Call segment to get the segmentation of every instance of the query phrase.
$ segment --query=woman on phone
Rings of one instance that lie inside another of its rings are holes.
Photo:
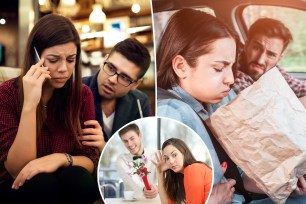
[[[197,161],[187,146],[182,140],[175,138],[170,138],[163,143],[162,148],[162,152],[156,153],[156,162],[152,161],[157,168],[158,176],[158,183],[159,193],[160,199],[162,204],[167,203],[172,204],[177,203],[200,204],[204,204],[208,197],[209,193],[211,189],[212,179],[212,172],[211,168],[204,163]]]
[[[33,203],[91,203],[100,197],[97,184],[92,175],[97,165],[98,153],[96,148],[82,145],[77,138],[83,131],[91,126],[98,129],[92,121],[95,117],[94,112],[93,97],[90,90],[86,86],[82,85],[80,61],[80,41],[79,36],[71,21],[64,17],[52,14],[43,17],[39,20],[30,33],[26,47],[22,75],[7,81],[0,86],[0,153],[0,203],[20,202]],[[37,61],[38,56],[42,59]]]

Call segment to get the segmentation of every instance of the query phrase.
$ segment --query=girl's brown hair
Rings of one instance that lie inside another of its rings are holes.
[[[166,89],[170,89],[173,85],[178,84],[178,79],[172,68],[172,61],[175,56],[179,55],[183,56],[191,67],[195,67],[199,57],[210,52],[212,43],[217,40],[223,38],[232,38],[237,42],[239,42],[238,37],[227,25],[215,17],[204,12],[187,8],[188,9],[183,9],[175,13],[169,20],[167,26],[162,35],[156,55],[157,73],[157,85],[162,88]],[[235,55],[239,55],[237,51]]]
[[[185,203],[185,191],[184,184],[183,179],[184,181],[184,175],[180,173],[176,173],[169,169],[168,170],[164,172],[164,177],[165,179],[164,186],[166,190],[167,194],[171,200],[175,201],[175,203]],[[162,146],[162,150],[168,146],[171,145],[178,149],[184,156],[184,160],[183,165],[184,168],[191,164],[196,163],[198,162],[193,155],[186,144],[181,140],[177,138],[170,138],[164,142]]]
[[[82,90],[82,83],[80,61],[80,54],[81,50],[80,45],[80,39],[77,31],[70,20],[62,16],[54,14],[50,14],[43,17],[36,23],[31,32],[28,39],[25,51],[24,61],[22,66],[23,70],[21,75],[18,79],[19,95],[19,103],[22,108],[24,98],[22,78],[26,74],[33,64],[37,64],[34,50],[34,46],[37,50],[39,55],[46,49],[50,47],[67,43],[72,42],[76,45],[77,49],[75,69],[71,77],[62,88],[54,90],[53,96],[48,103],[58,114],[58,119],[65,129],[73,130],[74,137],[82,133],[80,122],[80,106]],[[46,119],[46,112],[41,99],[38,105],[36,114],[37,118],[37,137],[39,137],[41,129]]]

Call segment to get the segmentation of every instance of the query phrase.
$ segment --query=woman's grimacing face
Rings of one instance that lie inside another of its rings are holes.
[[[211,51],[208,53],[203,55],[198,58],[197,65],[193,67],[188,66],[187,71],[188,73],[185,79],[180,78],[179,81],[181,87],[192,96],[196,99],[201,102],[208,103],[219,103],[223,98],[227,96],[230,90],[230,85],[234,83],[234,79],[232,70],[232,66],[235,62],[236,50],[236,44],[233,38],[223,38],[215,41],[211,43]]]
[[[176,147],[172,145],[167,145],[162,151],[163,158],[165,161],[169,169],[173,170],[176,173],[183,173],[184,169],[184,165],[183,167],[184,161],[184,156]]]
[[[50,72],[51,79],[47,79],[46,84],[47,85],[53,88],[62,88],[71,76],[75,67],[76,61],[77,48],[75,44],[72,42],[68,42],[70,43],[67,43],[50,47],[43,50],[41,57],[45,59],[44,62],[44,66],[48,67],[48,69]]]

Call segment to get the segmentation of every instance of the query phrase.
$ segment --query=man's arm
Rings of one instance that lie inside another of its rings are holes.
[[[134,174],[135,175],[130,175],[131,170],[128,166],[127,164],[127,160],[125,159],[124,155],[120,155],[117,161],[116,162],[116,168],[119,175],[122,180],[123,180],[124,184],[125,187],[129,186],[128,187],[135,192],[135,197],[138,198],[143,198],[143,191],[144,185],[140,179],[138,175]]]
[[[289,74],[283,69],[279,67],[277,67],[284,78],[287,82],[290,87],[299,99],[306,109],[306,81],[295,78]]]
[[[299,99],[300,98],[306,96],[306,81],[302,80],[300,80],[294,77],[289,74],[283,69],[279,67],[277,67],[280,72],[283,76],[284,78],[287,82],[290,87]]]
[[[240,71],[238,71],[237,74],[236,78],[235,76],[235,81],[232,87],[232,88],[235,92],[237,94],[244,90],[244,89],[248,87],[254,83],[254,80],[249,76]]]
[[[306,96],[299,98],[300,102],[302,103],[305,108],[306,108]]]

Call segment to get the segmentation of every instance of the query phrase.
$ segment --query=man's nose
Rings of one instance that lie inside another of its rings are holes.
[[[131,146],[133,143],[130,141],[128,141],[128,146]]]
[[[263,53],[260,53],[258,57],[257,62],[259,65],[264,66],[265,64],[266,55],[265,52],[261,52]]]
[[[114,84],[116,84],[118,80],[118,75],[116,74],[112,75],[114,76],[109,76],[109,81],[110,81]]]

